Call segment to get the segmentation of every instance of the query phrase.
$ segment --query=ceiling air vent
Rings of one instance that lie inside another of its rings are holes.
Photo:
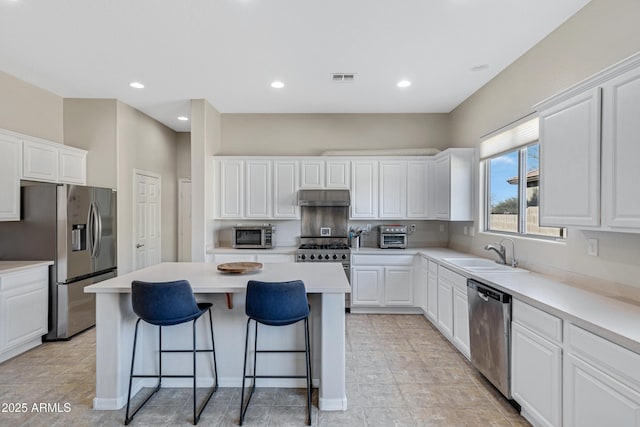
[[[332,81],[336,83],[350,83],[354,81],[355,79],[355,73],[332,73],[331,76]]]

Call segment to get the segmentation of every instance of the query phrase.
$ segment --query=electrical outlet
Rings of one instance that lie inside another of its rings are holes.
[[[469,229],[469,236],[472,237],[475,235],[475,230],[474,226],[470,226]]]
[[[593,256],[598,256],[598,239],[592,238],[587,239],[587,241],[588,245],[587,250],[588,255]]]
[[[445,225],[443,224],[442,223],[439,227],[440,232],[445,232]]]
[[[414,232],[416,229],[416,224],[410,224],[409,230],[411,231],[409,232]]]
[[[469,227],[465,226],[463,228],[463,233],[465,236],[468,235],[468,228]]]

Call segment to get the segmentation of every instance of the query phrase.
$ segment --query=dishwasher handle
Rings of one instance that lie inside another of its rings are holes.
[[[472,279],[467,280],[467,286],[468,288],[476,291],[478,296],[486,302],[487,302],[491,299],[495,300],[501,303],[511,303],[511,295],[502,292],[496,289],[487,286],[483,284]]]

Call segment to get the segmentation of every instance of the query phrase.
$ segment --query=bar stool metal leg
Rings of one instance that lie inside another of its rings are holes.
[[[311,356],[309,338],[309,333],[308,318],[304,318],[305,328],[305,351],[306,355],[307,393],[307,404],[308,414],[307,421],[308,425],[311,425],[311,414],[312,408],[311,404],[312,398],[312,387],[311,380],[312,382],[311,371]]]

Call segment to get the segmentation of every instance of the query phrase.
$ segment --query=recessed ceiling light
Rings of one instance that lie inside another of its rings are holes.
[[[184,116],[178,116],[177,119],[181,121],[188,121],[189,119],[188,117]]]
[[[398,82],[397,85],[400,88],[406,88],[410,86],[411,86],[411,82],[407,80],[402,80]]]
[[[129,84],[131,88],[141,89],[145,87],[144,84],[143,84],[139,82],[132,82]]]
[[[285,86],[283,82],[279,81],[274,81],[271,83],[271,87],[273,88],[280,89],[284,87]]]

